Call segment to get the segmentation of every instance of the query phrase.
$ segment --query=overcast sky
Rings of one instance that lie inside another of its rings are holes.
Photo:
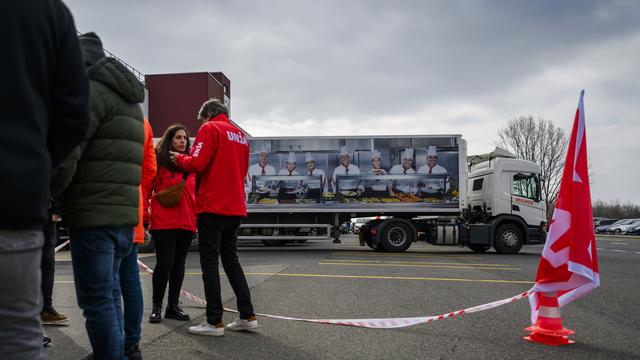
[[[371,1],[297,1],[188,1],[123,1],[67,0],[80,32],[94,31],[101,36],[106,47],[144,73],[223,71],[231,81],[232,118],[254,136],[301,135],[460,134],[467,140],[470,154],[490,151],[496,143],[498,129],[515,116],[526,115],[545,117],[570,132],[580,90],[584,88],[589,157],[592,169],[592,198],[640,202],[640,44],[640,0],[605,1]]]

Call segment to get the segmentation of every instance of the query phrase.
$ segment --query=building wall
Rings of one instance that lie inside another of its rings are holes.
[[[203,102],[210,98],[217,98],[223,101],[225,100],[224,88],[230,95],[230,80],[222,73],[216,73],[200,72],[198,73],[166,74],[154,74],[145,76],[145,83],[148,90],[148,117],[153,129],[154,137],[161,137],[168,126],[175,123],[180,123],[187,127],[190,137],[195,136],[201,124],[197,117],[197,113]]]

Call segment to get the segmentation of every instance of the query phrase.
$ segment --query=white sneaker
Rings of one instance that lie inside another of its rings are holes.
[[[233,331],[251,331],[257,329],[259,326],[257,320],[253,315],[250,319],[241,319],[239,318],[230,324],[226,326],[226,329]]]
[[[201,324],[197,326],[193,326],[189,327],[188,332],[192,334],[208,336],[224,336],[224,326],[219,322],[219,326],[214,326],[205,321]]]

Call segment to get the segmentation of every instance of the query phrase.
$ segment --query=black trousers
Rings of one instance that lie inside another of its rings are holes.
[[[154,305],[162,305],[167,285],[169,283],[168,302],[168,306],[173,307],[178,304],[180,292],[183,283],[185,272],[185,263],[188,252],[193,236],[193,232],[187,230],[175,229],[168,230],[152,230],[151,234],[155,248],[156,258],[156,263],[152,277],[153,293],[152,300]]]
[[[207,304],[206,309],[207,323],[214,325],[221,322],[223,313],[218,258],[220,258],[225,272],[237,299],[237,307],[241,318],[246,319],[254,314],[249,288],[242,268],[237,258],[237,232],[243,218],[238,216],[226,216],[202,213],[198,217],[198,224],[200,255],[200,260],[205,293]]]
[[[42,249],[41,268],[42,281],[41,282],[41,289],[43,297],[43,309],[52,309],[52,297],[55,273],[55,247],[57,242],[56,229],[55,223],[51,221],[51,214],[48,213],[49,217],[44,230],[44,244]]]

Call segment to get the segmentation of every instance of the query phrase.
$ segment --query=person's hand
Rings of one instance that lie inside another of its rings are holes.
[[[174,164],[176,164],[176,160],[175,159],[176,155],[180,154],[178,152],[170,151],[169,150],[170,157],[170,161]]]
[[[51,217],[52,222],[59,222],[61,220],[61,216],[57,214],[52,214]]]

